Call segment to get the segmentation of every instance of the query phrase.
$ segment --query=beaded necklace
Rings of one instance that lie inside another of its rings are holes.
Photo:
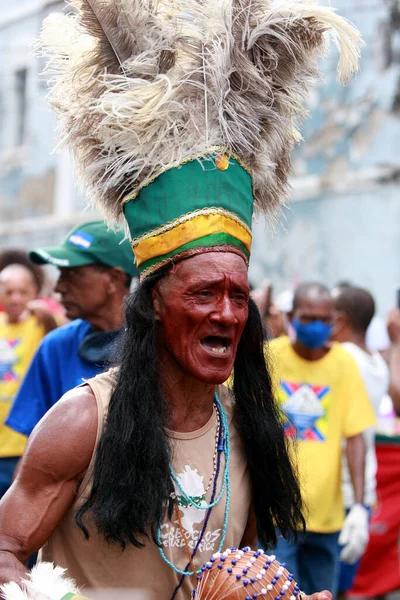
[[[221,421],[218,408],[217,410],[216,408],[217,425],[215,443],[215,448],[213,458],[213,471],[210,478],[207,486],[205,489],[205,495],[213,484],[216,476],[217,464],[219,454],[218,450],[221,440],[220,441],[221,431]]]
[[[229,429],[225,411],[216,392],[215,393],[215,405],[220,415],[224,436],[222,440],[218,445],[217,450],[219,452],[225,452],[225,466],[222,486],[217,498],[213,502],[199,504],[196,497],[189,496],[183,488],[178,478],[174,472],[171,464],[169,465],[171,477],[178,488],[187,504],[193,506],[199,510],[207,510],[217,505],[220,501],[225,491],[229,485],[229,466],[230,444]]]
[[[189,549],[189,561],[184,570],[179,582],[175,588],[170,600],[174,600],[185,579],[186,575],[191,575],[188,571],[189,567],[192,569],[191,574],[196,574],[199,578],[199,571],[196,571],[193,561],[206,530],[211,513],[213,509],[211,507],[207,512],[198,540],[192,553],[191,553]],[[220,470],[221,458],[221,453],[219,453],[217,462],[216,475],[214,481],[211,499],[212,502],[215,498],[216,492],[216,482],[217,482]],[[181,528],[181,534],[183,533],[183,536],[186,541],[184,535]]]
[[[204,491],[204,496],[205,496],[213,484],[216,476],[217,462],[218,458],[220,454],[221,450],[217,450],[223,441],[219,438],[221,438],[221,421],[219,411],[217,407],[215,407],[216,411],[217,426],[216,430],[215,443],[215,448],[213,456],[213,470],[208,483]],[[176,492],[171,492],[170,497],[174,500],[179,500],[187,506],[191,507],[195,505],[191,502],[187,502],[186,498],[182,496],[177,496]],[[193,498],[194,501],[203,500],[203,496],[201,497],[193,497],[189,496],[189,498]]]
[[[220,401],[217,393],[215,393],[215,404],[220,421],[220,431],[217,449],[217,460],[210,504],[200,505],[190,496],[185,493],[170,464],[170,472],[173,480],[177,485],[184,499],[190,504],[201,510],[207,511],[202,530],[192,554],[191,560],[186,566],[184,570],[179,569],[168,559],[163,550],[161,536],[161,521],[157,531],[157,543],[160,554],[164,561],[178,574],[182,575],[181,580],[174,592],[173,599],[182,584],[185,576],[190,576],[201,573],[201,569],[197,570],[188,570],[195,555],[206,530],[212,509],[221,499],[226,490],[226,499],[224,521],[218,552],[222,549],[226,538],[230,500],[230,483],[229,472],[230,450],[230,436],[228,422],[226,413]],[[225,454],[225,464],[222,487],[217,499],[215,498],[216,494],[217,482],[220,470],[222,452]]]

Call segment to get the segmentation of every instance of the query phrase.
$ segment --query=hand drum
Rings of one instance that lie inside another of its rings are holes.
[[[301,596],[299,588],[292,575],[276,560],[275,556],[269,556],[262,550],[253,551],[247,547],[240,550],[233,548],[228,549],[222,553],[215,553],[202,569],[202,573],[198,577],[198,584],[193,596],[194,600],[257,600],[300,600]]]

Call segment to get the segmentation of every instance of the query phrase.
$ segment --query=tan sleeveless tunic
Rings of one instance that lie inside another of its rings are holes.
[[[95,455],[94,451],[87,473],[78,489],[76,499],[40,553],[40,560],[49,561],[66,568],[69,576],[75,579],[80,586],[99,588],[141,588],[158,600],[169,600],[180,578],[163,560],[156,545],[150,540],[141,550],[129,545],[123,552],[117,545],[110,545],[93,529],[89,540],[85,540],[81,531],[75,523],[75,513],[88,493],[91,485],[91,476]],[[213,458],[217,425],[215,412],[207,424],[199,430],[188,433],[168,432],[174,440],[173,453],[173,467],[186,493],[192,496],[202,496],[213,472]],[[231,498],[227,534],[224,547],[239,546],[246,527],[250,504],[250,490],[249,479],[240,439],[232,421],[232,406],[230,392],[220,385],[219,394],[227,414],[230,427],[231,443],[230,475],[231,485]],[[205,534],[195,558],[195,565],[198,569],[218,550],[222,532],[226,499],[225,494],[218,505],[213,508]],[[173,515],[171,522],[165,522],[162,527],[162,539],[164,552],[170,561],[183,570],[189,560],[177,518]],[[87,381],[95,396],[99,414],[96,446],[103,429],[108,406],[114,383],[113,375],[110,371]],[[206,512],[193,508],[180,507],[181,525],[190,546],[194,547],[201,531]],[[186,577],[184,584],[177,596],[177,600],[190,600],[192,590],[196,583],[195,577]],[[224,461],[222,460],[217,490],[221,489]],[[206,496],[209,502],[211,490]]]

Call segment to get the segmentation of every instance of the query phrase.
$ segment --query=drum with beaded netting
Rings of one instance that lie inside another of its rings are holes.
[[[269,556],[261,549],[254,551],[247,547],[240,550],[236,548],[230,548],[221,553],[214,554],[202,569],[202,573],[198,576],[197,587],[193,594],[194,600],[257,600],[300,600],[301,596],[299,587],[291,574],[286,570],[285,566],[277,561],[275,556]]]

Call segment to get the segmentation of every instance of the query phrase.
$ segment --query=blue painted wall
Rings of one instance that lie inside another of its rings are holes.
[[[292,154],[296,176],[292,182],[293,192],[290,208],[284,210],[285,233],[279,227],[274,235],[262,220],[255,226],[253,254],[250,273],[254,284],[266,276],[272,279],[277,291],[288,288],[299,280],[317,279],[331,286],[340,279],[348,279],[371,290],[376,296],[380,313],[384,313],[395,302],[394,289],[400,282],[400,21],[399,4],[371,0],[346,2],[339,0],[334,3],[342,14],[359,27],[366,45],[362,50],[360,74],[344,89],[336,81],[337,50],[332,45],[330,57],[323,62],[324,83],[313,90],[309,100],[310,116],[303,129],[304,143]]]

